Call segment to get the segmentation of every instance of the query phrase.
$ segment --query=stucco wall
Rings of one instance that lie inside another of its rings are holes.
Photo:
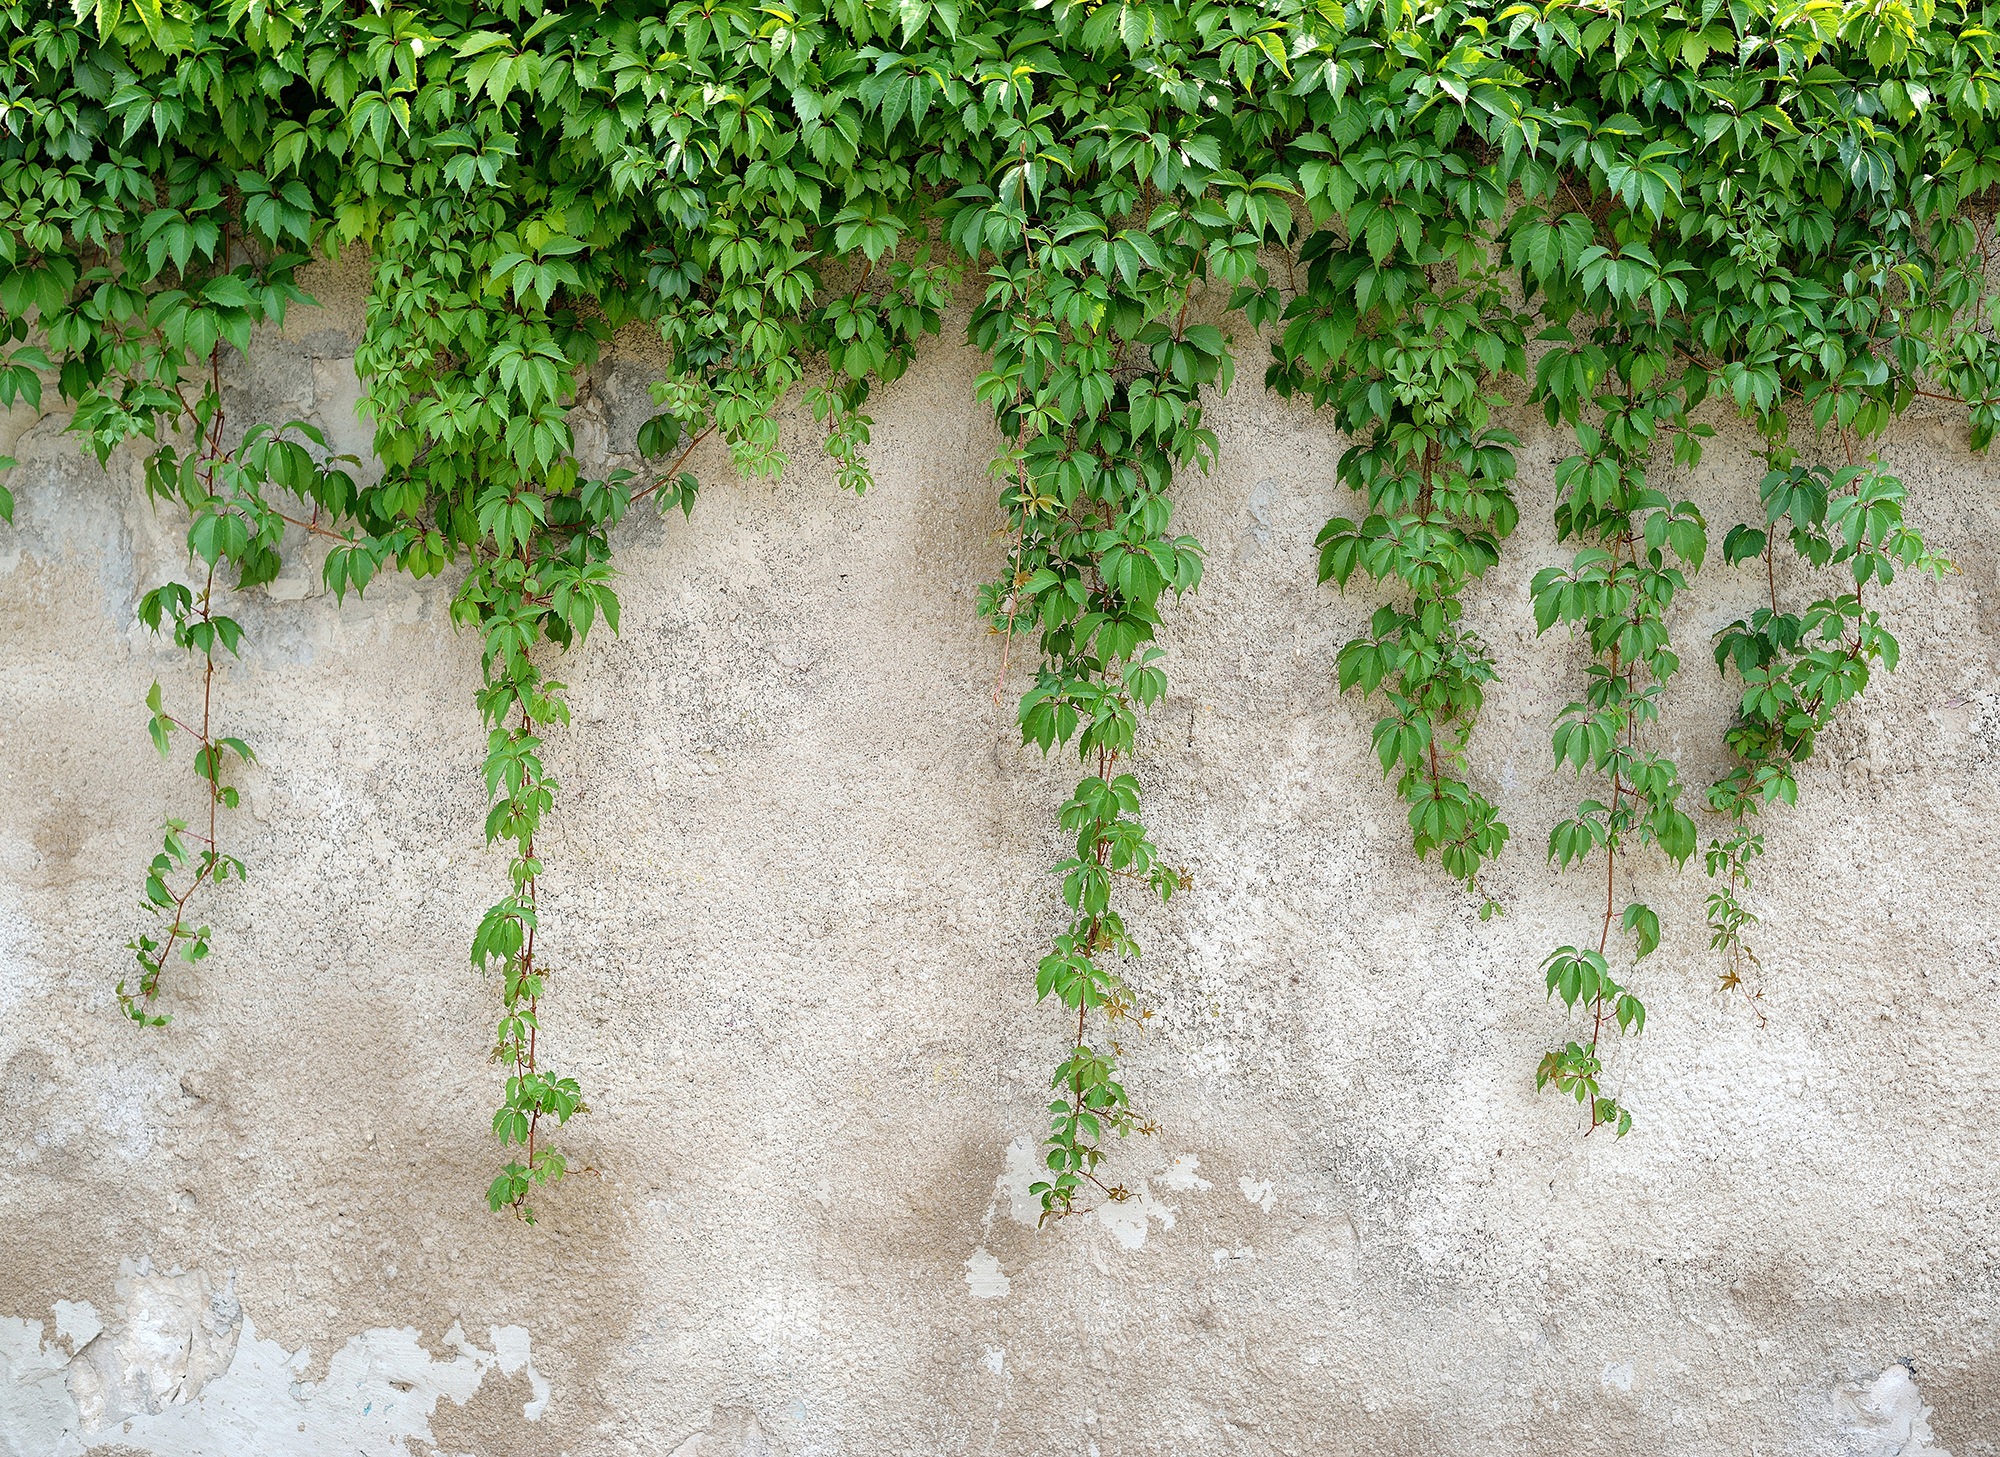
[[[133,625],[137,595],[176,571],[178,523],[154,517],[126,457],[100,472],[49,417],[10,416],[18,522],[0,535],[0,1074],[11,1133],[0,1156],[0,1451],[16,1453],[1029,1454],[1990,1454],[2000,1452],[1995,1243],[2000,739],[2000,491],[1945,416],[1906,421],[1884,452],[1913,488],[1913,517],[1964,573],[1887,594],[1904,659],[1826,739],[1796,809],[1770,814],[1759,887],[1765,1023],[1712,987],[1698,873],[1635,859],[1629,889],[1660,909],[1667,939],[1637,977],[1652,1015],[1612,1074],[1640,1121],[1630,1139],[1581,1138],[1577,1110],[1531,1088],[1534,1060],[1564,1024],[1539,993],[1539,958],[1593,927],[1593,878],[1552,874],[1537,849],[1576,791],[1550,769],[1547,722],[1580,682],[1580,654],[1532,632],[1528,578],[1565,557],[1548,520],[1559,436],[1521,410],[1523,527],[1472,608],[1502,669],[1475,752],[1516,833],[1488,884],[1507,912],[1493,921],[1411,852],[1367,748],[1374,707],[1333,691],[1333,655],[1375,603],[1314,585],[1312,535],[1347,499],[1331,481],[1342,440],[1307,410],[1263,394],[1254,340],[1235,392],[1214,406],[1221,466],[1180,486],[1180,521],[1208,547],[1208,578],[1164,627],[1172,686],[1139,756],[1157,839],[1195,874],[1195,893],[1140,916],[1152,1030],[1133,1047],[1128,1082],[1163,1130],[1119,1155],[1137,1201],[1038,1232],[1026,1190],[1059,1020],[1032,1002],[1032,966],[1055,923],[1053,811],[1075,776],[1019,747],[996,641],[974,620],[974,592],[1005,555],[962,316],[874,406],[876,487],[861,501],[837,493],[800,410],[782,485],[735,481],[720,451],[697,458],[706,489],[692,522],[637,515],[618,534],[625,625],[564,664],[579,721],[552,749],[564,796],[546,849],[554,1062],[583,1078],[593,1108],[566,1144],[592,1171],[545,1199],[535,1230],[486,1213],[494,991],[466,966],[468,932],[504,877],[483,841],[474,642],[448,625],[449,584],[388,580],[341,607],[319,592],[312,554],[234,604],[249,643],[222,681],[223,715],[260,753],[229,832],[252,877],[208,899],[215,957],[170,979],[165,1033],[123,1023],[112,998],[158,818],[193,801],[185,763],[161,766],[142,732],[147,684],[188,693],[188,666]],[[232,373],[236,418],[307,412],[356,449],[353,279],[323,275],[322,298]],[[1705,650],[1758,584],[1714,563],[1673,622],[1686,659],[1662,733],[1693,785],[1714,777],[1730,698]],[[629,450],[649,376],[637,347],[600,370],[578,430],[590,450]],[[1726,429],[1690,488],[1719,529],[1756,509],[1748,440]]]

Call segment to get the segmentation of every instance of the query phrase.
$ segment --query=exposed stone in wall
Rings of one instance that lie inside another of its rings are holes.
[[[1574,791],[1550,766],[1547,723],[1581,681],[1577,654],[1534,633],[1526,583],[1565,554],[1548,521],[1559,435],[1521,411],[1523,528],[1470,607],[1501,668],[1473,759],[1516,831],[1487,888],[1506,908],[1494,921],[1413,857],[1367,748],[1374,707],[1335,693],[1332,656],[1375,606],[1314,585],[1312,536],[1346,500],[1332,480],[1342,441],[1304,409],[1261,394],[1252,365],[1216,410],[1220,467],[1180,486],[1180,520],[1208,546],[1209,576],[1162,630],[1173,687],[1142,741],[1149,824],[1196,889],[1143,915],[1150,1028],[1132,1047],[1127,1081],[1163,1132],[1119,1150],[1131,1202],[1046,1229],[1027,1190],[1060,1026],[1032,1001],[1032,967],[1055,915],[1051,813],[1074,780],[1023,748],[973,594],[1005,557],[971,352],[947,341],[878,398],[870,496],[840,496],[801,408],[783,484],[736,482],[720,449],[694,461],[707,485],[693,521],[635,517],[619,530],[623,628],[565,662],[579,721],[551,750],[564,794],[550,837],[544,918],[559,980],[546,1014],[555,1062],[583,1078],[593,1110],[565,1141],[582,1165],[531,1231],[488,1215],[491,989],[465,965],[467,935],[505,873],[484,845],[475,645],[448,625],[449,583],[390,580],[336,605],[303,546],[278,581],[231,604],[249,637],[222,681],[223,714],[260,752],[228,831],[252,878],[209,902],[216,955],[168,983],[171,1029],[132,1029],[112,1003],[153,827],[190,796],[185,764],[160,765],[142,732],[146,685],[186,692],[188,667],[133,624],[137,596],[175,571],[178,527],[143,504],[131,460],[88,464],[54,417],[8,416],[19,524],[0,538],[0,1078],[14,1136],[0,1155],[0,1452],[729,1456],[1309,1453],[1486,1457],[2000,1457],[2000,1128],[1991,1117],[2000,906],[2000,491],[1945,415],[1908,420],[1884,447],[1923,528],[1963,574],[1883,594],[1904,656],[1824,742],[1796,807],[1769,815],[1759,885],[1766,1023],[1712,989],[1697,870],[1620,861],[1667,929],[1639,976],[1651,1017],[1613,1069],[1640,1127],[1614,1144],[1531,1085],[1536,1054],[1562,1031],[1535,965],[1591,919],[1591,889],[1544,867],[1537,849]],[[306,411],[354,451],[356,280],[328,274],[324,299],[230,374],[236,419]],[[1758,585],[1713,563],[1672,625],[1688,665],[1669,694],[1662,736],[1693,785],[1717,772],[1730,698],[1704,651]],[[578,409],[578,438],[617,462],[648,409],[644,342],[622,341]],[[1726,423],[1689,492],[1717,532],[1755,511],[1756,462]]]

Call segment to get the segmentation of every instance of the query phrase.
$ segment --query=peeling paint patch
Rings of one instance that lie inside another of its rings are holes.
[[[74,1302],[60,1299],[54,1302],[55,1329],[57,1339],[68,1342],[72,1354],[80,1351],[103,1332],[103,1324],[94,1307],[88,1302]]]
[[[1136,1250],[1143,1247],[1149,1230],[1149,1217],[1157,1207],[1167,1228],[1172,1228],[1174,1212],[1165,1206],[1157,1206],[1143,1180],[1139,1189],[1130,1199],[1101,1206],[1090,1215],[1126,1250]]]
[[[1184,1193],[1210,1189],[1212,1184],[1198,1175],[1199,1159],[1197,1155],[1184,1153],[1172,1157],[1162,1169],[1138,1183],[1129,1198],[1099,1205],[1087,1216],[1105,1228],[1123,1249],[1136,1250],[1144,1246],[1152,1221],[1157,1221],[1164,1230],[1175,1228],[1177,1209],[1159,1200],[1152,1191],[1155,1184],[1171,1192]]]
[[[1012,1283],[1003,1270],[998,1259],[981,1245],[966,1262],[967,1270],[966,1281],[973,1295],[978,1298],[987,1299],[1004,1298],[1009,1292]]]
[[[530,1385],[531,1400],[523,1405],[523,1417],[528,1420],[538,1420],[547,1408],[551,1395],[550,1383],[533,1367],[530,1355],[530,1334],[525,1328],[517,1326],[490,1328],[489,1335],[493,1343],[495,1363],[503,1375],[512,1376],[525,1369]]]
[[[237,1351],[242,1314],[229,1279],[218,1288],[203,1272],[156,1272],[148,1260],[124,1265],[116,1290],[121,1317],[107,1326],[91,1307],[87,1324],[97,1325],[90,1339],[72,1345],[73,1356],[66,1371],[66,1386],[76,1401],[80,1430],[97,1432],[196,1398],[210,1382],[228,1369]],[[58,1338],[63,1334],[65,1313],[74,1322],[80,1311],[56,1311]]]
[[[524,1420],[538,1420],[550,1402],[550,1386],[532,1364],[529,1333],[521,1327],[493,1328],[490,1350],[471,1343],[457,1324],[444,1337],[445,1354],[435,1357],[412,1328],[369,1330],[347,1340],[317,1384],[300,1381],[310,1355],[261,1338],[233,1295],[233,1278],[218,1285],[203,1272],[158,1272],[145,1261],[126,1264],[118,1284],[118,1307],[108,1321],[86,1302],[57,1302],[52,1340],[39,1320],[0,1319],[0,1452],[9,1457],[79,1457],[104,1448],[156,1457],[197,1457],[218,1452],[255,1453],[259,1457],[310,1457],[335,1451],[360,1457],[410,1457],[409,1441],[432,1442],[429,1420],[443,1396],[461,1406],[474,1395],[489,1370],[527,1374],[532,1398],[523,1407]]]
[[[1240,1190],[1248,1202],[1260,1207],[1263,1212],[1268,1214],[1272,1211],[1275,1201],[1273,1181],[1269,1179],[1257,1180],[1247,1175],[1240,1178],[1238,1182]]]
[[[1032,1185],[1045,1177],[1046,1173],[1039,1160],[1036,1144],[1031,1137],[1024,1135],[1013,1140],[1006,1149],[1003,1170],[996,1180],[995,1201],[1005,1199],[1009,1216],[1016,1224],[1036,1228],[1041,1217],[1041,1200],[1030,1192]]]
[[[1182,1153],[1171,1158],[1164,1169],[1152,1178],[1153,1182],[1170,1191],[1180,1193],[1193,1192],[1212,1188],[1211,1182],[1199,1176],[1198,1172],[1200,1161],[1199,1156],[1192,1153]]]
[[[1140,1181],[1129,1198],[1103,1203],[1084,1217],[1105,1229],[1121,1249],[1136,1250],[1143,1247],[1153,1221],[1170,1230],[1176,1224],[1177,1210],[1154,1195],[1153,1185],[1178,1194],[1210,1189],[1213,1184],[1199,1175],[1199,1156],[1188,1152],[1172,1156],[1159,1171]],[[1047,1177],[1034,1139],[1024,1134],[1010,1142],[981,1228],[989,1235],[1003,1200],[1010,1219],[1024,1227],[1040,1227],[1041,1200],[1031,1192],[1033,1184]],[[999,1298],[1007,1294],[1010,1282],[983,1242],[967,1260],[967,1282],[976,1297]]]
[[[1933,1409],[1923,1402],[1922,1394],[1909,1368],[1900,1363],[1889,1366],[1864,1389],[1857,1384],[1842,1387],[1835,1402],[1843,1417],[1841,1435],[1852,1443],[1843,1450],[1853,1457],[1952,1457],[1948,1451],[1936,1445],[1929,1421]]]
[[[1158,1220],[1164,1229],[1172,1229],[1176,1222],[1176,1209],[1155,1199],[1146,1180],[1141,1180],[1135,1192],[1125,1200],[1105,1203],[1093,1210],[1090,1216],[1106,1229],[1123,1249],[1136,1251],[1145,1244],[1151,1221]]]

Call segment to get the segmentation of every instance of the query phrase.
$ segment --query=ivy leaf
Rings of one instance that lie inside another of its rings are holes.
[[[1622,928],[1635,935],[1635,957],[1644,958],[1660,945],[1660,925],[1656,914],[1648,907],[1639,903],[1632,903],[1625,909],[1621,921]]]

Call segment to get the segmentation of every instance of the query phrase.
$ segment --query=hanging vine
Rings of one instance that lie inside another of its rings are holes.
[[[1595,945],[1561,945],[1543,963],[1549,994],[1588,1014],[1588,1040],[1573,1039],[1544,1055],[1536,1073],[1537,1087],[1553,1086],[1589,1109],[1591,1130],[1609,1124],[1620,1137],[1632,1127],[1631,1111],[1603,1089],[1602,1036],[1609,1021],[1623,1034],[1644,1030],[1645,1004],[1611,969],[1613,922],[1632,937],[1635,963],[1657,949],[1662,935],[1656,912],[1639,900],[1618,909],[1618,860],[1650,842],[1678,867],[1695,849],[1696,827],[1679,805],[1682,788],[1675,763],[1649,746],[1666,684],[1680,666],[1667,632],[1666,613],[1706,555],[1706,526],[1692,502],[1674,502],[1646,482],[1653,448],[1685,424],[1685,399],[1672,390],[1650,389],[1661,355],[1616,337],[1609,340],[1610,376],[1624,389],[1598,398],[1599,422],[1588,426],[1575,419],[1576,402],[1551,393],[1552,413],[1570,416],[1584,450],[1557,467],[1559,538],[1593,537],[1598,544],[1577,552],[1569,568],[1549,567],[1535,575],[1532,591],[1538,629],[1568,623],[1588,642],[1592,656],[1584,699],[1564,707],[1552,737],[1556,762],[1608,782],[1608,798],[1588,797],[1550,832],[1549,858],[1563,869],[1602,850],[1605,886]],[[1677,454],[1690,461],[1698,454],[1692,435],[1680,433]],[[1542,371],[1545,382],[1565,372],[1559,367]]]
[[[1169,205],[1139,218],[1140,187],[1108,158],[1091,149],[1050,166],[1048,131],[1035,124],[1032,92],[1000,77],[991,88],[1015,113],[996,119],[998,185],[968,185],[952,229],[965,252],[993,251],[989,285],[971,331],[993,363],[978,385],[1013,446],[1016,473],[1002,500],[1017,541],[1008,579],[987,589],[985,609],[1010,634],[1024,618],[1039,635],[1041,669],[1019,706],[1022,737],[1047,752],[1073,742],[1088,772],[1057,816],[1075,851],[1055,866],[1071,919],[1037,969],[1036,993],[1075,1014],[1068,1049],[1052,1076],[1046,1179],[1034,1185],[1046,1217],[1068,1214],[1090,1190],[1121,1200],[1127,1190],[1097,1177],[1107,1135],[1150,1130],[1118,1078],[1118,1025],[1143,1013],[1121,966],[1140,954],[1112,894],[1118,880],[1134,880],[1165,900],[1187,885],[1186,876],[1162,860],[1140,817],[1140,780],[1119,768],[1135,756],[1139,713],[1157,702],[1167,687],[1155,638],[1162,596],[1196,587],[1203,562],[1193,539],[1169,535],[1174,470],[1212,462],[1216,438],[1202,424],[1199,390],[1212,382],[1226,388],[1227,354],[1220,330],[1188,319],[1205,258],[1203,221]],[[1105,1037],[1092,1042],[1091,1013],[1105,1019]]]
[[[1163,609],[1201,582],[1201,546],[1173,528],[1175,478],[1216,459],[1205,404],[1233,382],[1232,338],[1270,330],[1269,387],[1326,408],[1351,441],[1335,474],[1361,505],[1320,534],[1320,579],[1371,599],[1371,623],[1328,664],[1330,685],[1380,702],[1373,751],[1407,811],[1414,850],[1470,890],[1510,840],[1476,727],[1498,665],[1467,614],[1519,521],[1511,402],[1524,394],[1575,441],[1557,471],[1554,517],[1568,562],[1535,564],[1537,627],[1566,626],[1587,651],[1581,692],[1552,725],[1552,758],[1589,783],[1547,848],[1587,889],[1580,930],[1546,959],[1539,980],[1577,1022],[1536,1073],[1621,1135],[1633,1124],[1604,1033],[1644,1027],[1636,965],[1666,937],[1643,886],[1701,842],[1676,764],[1659,749],[1676,604],[1709,555],[1708,515],[1685,480],[1717,415],[1744,415],[1765,442],[1764,520],[1731,528],[1720,551],[1759,591],[1714,649],[1741,688],[1730,771],[1708,794],[1709,936],[1727,986],[1748,989],[1755,816],[1793,798],[1820,733],[1897,654],[1878,591],[1899,570],[1941,571],[1872,445],[1917,398],[1962,402],[1978,449],[2000,419],[2000,359],[1987,294],[2000,90],[1989,7],[1655,0],[1409,9],[1398,0],[959,3],[465,0],[76,0],[70,9],[0,4],[0,405],[58,399],[99,461],[138,441],[150,495],[187,513],[191,573],[141,597],[139,619],[192,655],[197,692],[157,684],[146,706],[155,743],[190,740],[199,793],[165,825],[121,1007],[159,1025],[167,968],[211,953],[201,897],[244,868],[222,845],[244,743],[219,697],[242,636],[222,594],[271,580],[286,544],[313,538],[336,597],[387,572],[454,576],[453,619],[479,639],[489,843],[506,849],[506,889],[472,931],[471,960],[497,983],[502,1168],[487,1198],[522,1216],[569,1165],[551,1140],[586,1104],[559,1064],[562,929],[545,924],[551,742],[571,732],[557,662],[601,625],[616,633],[615,529],[636,505],[693,511],[704,441],[751,475],[782,472],[781,406],[805,401],[844,488],[866,490],[870,389],[904,372],[967,278],[1009,546],[980,607],[1009,643],[1032,634],[1035,665],[1018,710],[1025,742],[1077,752],[1084,775],[1056,813],[1063,922],[1036,973],[1036,996],[1062,1009],[1041,1195],[1047,1217],[1126,1192],[1105,1165],[1114,1137],[1146,1128],[1119,1071],[1125,1025],[1146,1014],[1127,886],[1164,899],[1187,887],[1141,819],[1140,721],[1166,690]],[[308,424],[227,420],[223,384],[257,328],[281,319],[308,255],[346,249],[373,269],[358,354],[382,474],[364,486]],[[578,459],[568,420],[616,330],[642,326],[666,346],[636,475]]]
[[[1748,827],[1768,803],[1797,803],[1799,767],[1811,759],[1816,737],[1830,726],[1842,705],[1861,695],[1876,665],[1893,672],[1899,657],[1899,643],[1863,595],[1870,582],[1886,588],[1901,566],[1938,576],[1953,568],[1903,522],[1905,488],[1876,461],[1829,470],[1799,465],[1774,441],[1769,450],[1772,466],[1758,489],[1766,510],[1765,526],[1737,525],[1725,536],[1724,555],[1732,564],[1761,560],[1769,601],[1718,633],[1713,654],[1720,671],[1734,669],[1743,687],[1736,718],[1725,739],[1736,765],[1709,789],[1710,807],[1730,820],[1726,834],[1711,839],[1705,855],[1707,872],[1718,883],[1706,901],[1711,947],[1724,959],[1718,982],[1727,991],[1744,987],[1746,971],[1761,965],[1743,933],[1758,920],[1742,900],[1752,884],[1748,866],[1764,852],[1763,836]],[[1796,556],[1812,570],[1845,569],[1853,589],[1814,599],[1802,612],[1781,611],[1775,553],[1781,530]]]
[[[1505,302],[1503,275],[1489,264],[1478,230],[1496,221],[1506,198],[1502,188],[1469,189],[1454,199],[1410,185],[1413,178],[1445,171],[1435,142],[1398,149],[1376,143],[1356,150],[1344,172],[1316,171],[1314,192],[1347,218],[1347,237],[1323,228],[1303,246],[1307,286],[1289,305],[1270,380],[1282,394],[1300,390],[1319,405],[1336,405],[1341,427],[1364,440],[1343,453],[1338,477],[1370,507],[1362,521],[1336,516],[1319,533],[1320,578],[1345,589],[1356,575],[1406,588],[1411,603],[1378,607],[1366,635],[1344,644],[1337,661],[1339,687],[1383,694],[1388,712],[1374,726],[1373,747],[1385,776],[1395,775],[1419,859],[1436,852],[1447,873],[1471,889],[1480,866],[1498,856],[1510,835],[1493,802],[1468,782],[1470,740],[1495,666],[1485,643],[1464,624],[1464,592],[1500,560],[1500,544],[1516,527],[1514,435],[1492,423],[1499,381],[1527,367],[1522,319]]]

